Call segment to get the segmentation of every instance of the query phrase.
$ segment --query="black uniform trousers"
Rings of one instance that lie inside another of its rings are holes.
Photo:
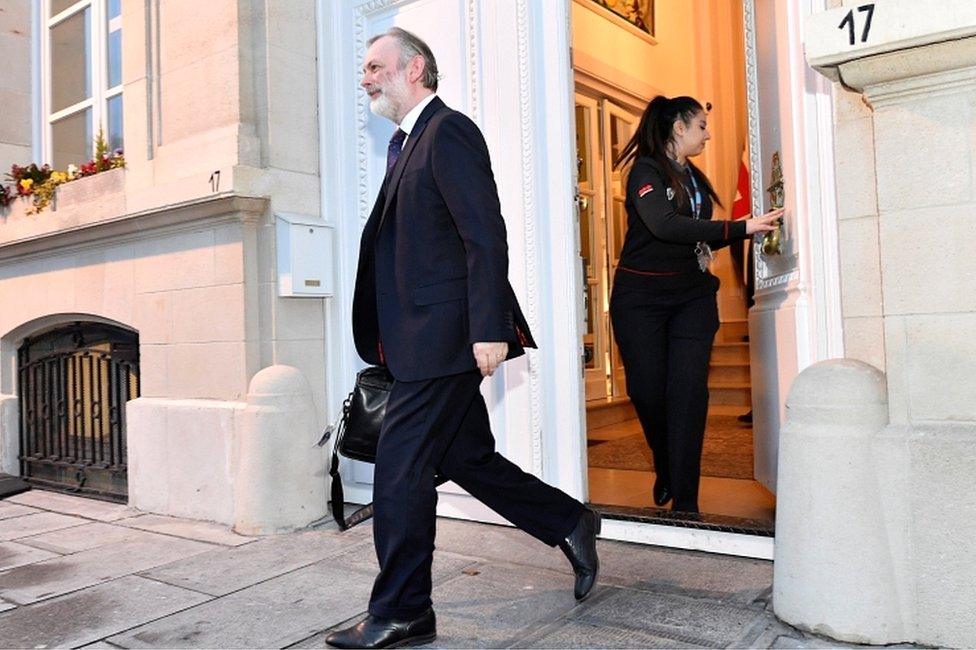
[[[674,510],[698,512],[698,501],[701,455],[708,408],[708,371],[712,344],[719,325],[715,291],[696,292],[691,298],[668,292],[661,293],[625,286],[618,282],[614,288],[611,303],[611,315],[615,336],[624,364],[628,394],[636,410],[648,443],[653,453],[656,474],[670,485]]]
[[[418,617],[431,606],[431,569],[435,535],[435,473],[446,476],[517,527],[553,547],[572,532],[585,508],[580,502],[525,472],[496,452],[485,402],[480,392],[481,373],[477,370],[450,376],[411,382],[396,381],[392,387],[379,439],[374,476],[374,541],[380,568],[370,599],[369,613],[386,618],[409,619]]]

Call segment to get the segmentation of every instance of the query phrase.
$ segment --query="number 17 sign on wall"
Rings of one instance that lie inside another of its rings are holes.
[[[805,20],[804,45],[807,61],[815,68],[832,77],[831,68],[850,60],[852,54],[859,58],[921,46],[941,40],[965,38],[976,35],[976,0],[877,0],[876,2],[848,3],[841,7],[811,15]]]
[[[870,33],[875,6],[874,2],[856,7],[857,15],[865,14],[861,21],[863,26],[860,32],[860,43],[866,43]],[[847,29],[850,45],[856,45],[856,28],[855,9],[851,9],[847,13],[837,28],[841,30]]]

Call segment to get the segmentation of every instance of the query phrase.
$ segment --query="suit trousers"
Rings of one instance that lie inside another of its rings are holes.
[[[673,510],[698,512],[698,500],[701,456],[708,409],[708,382],[709,361],[714,338],[719,326],[716,296],[712,290],[690,298],[618,285],[614,289],[611,304],[611,315],[615,336],[624,366],[628,393],[637,413],[646,439],[653,453],[655,473],[671,487]]]
[[[435,473],[450,479],[513,524],[552,547],[572,533],[585,507],[578,501],[523,470],[496,452],[485,402],[479,390],[482,377],[479,370],[456,375],[411,382],[395,381],[391,391],[379,438],[374,476],[374,541],[380,569],[373,588],[368,612],[384,618],[410,619],[418,617],[431,606],[431,566],[434,547],[436,502]]]

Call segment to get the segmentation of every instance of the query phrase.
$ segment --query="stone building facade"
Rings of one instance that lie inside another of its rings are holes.
[[[59,24],[82,12],[121,33],[121,79],[96,91],[91,102],[122,96],[125,167],[66,183],[46,212],[28,216],[29,201],[18,198],[0,217],[0,471],[18,475],[25,413],[19,355],[26,342],[73,323],[107,324],[138,335],[139,397],[127,404],[128,502],[146,511],[231,523],[250,533],[301,527],[325,515],[325,454],[313,444],[341,401],[357,363],[349,341],[349,294],[359,230],[380,179],[387,127],[370,117],[357,87],[357,57],[367,37],[393,24],[427,28],[445,74],[443,94],[483,126],[495,164],[512,247],[512,279],[544,347],[484,384],[501,449],[525,467],[585,500],[585,436],[580,395],[578,255],[574,226],[570,24],[582,1],[241,0],[120,2],[105,0],[10,0],[0,8],[0,90],[0,167],[50,159],[53,125],[90,107],[83,101],[52,111],[44,89],[73,62],[48,57]],[[785,620],[846,640],[965,646],[976,643],[971,613],[976,594],[970,551],[976,508],[968,474],[976,453],[976,345],[968,327],[976,324],[976,258],[968,252],[976,143],[976,15],[968,0],[910,1],[743,0],[751,91],[750,134],[784,151],[789,254],[764,262],[765,293],[751,315],[764,409],[756,422],[779,435],[776,609]],[[685,537],[611,521],[607,534],[623,539],[772,557],[772,549],[734,535]],[[492,520],[449,485],[439,504],[442,514]],[[368,497],[369,468],[347,466],[353,496]],[[329,268],[303,292],[294,280],[318,259]],[[776,486],[777,444],[765,446],[768,485]],[[842,409],[884,417],[830,424]],[[820,463],[830,449],[852,450],[833,466]],[[642,96],[659,91],[652,76],[634,83]],[[694,34],[695,23],[674,18],[674,33]],[[104,47],[87,62],[103,66],[111,48]],[[757,173],[753,196],[763,203],[762,175]],[[808,422],[810,403],[824,409]]]
[[[279,298],[275,251],[276,211],[319,223],[317,98],[314,5],[310,2],[260,3],[230,1],[203,3],[116,3],[122,33],[121,62],[125,167],[66,183],[49,209],[31,216],[29,199],[16,199],[0,218],[0,354],[4,361],[0,377],[3,472],[19,473],[17,352],[27,338],[72,322],[108,323],[139,333],[139,398],[128,404],[129,503],[149,511],[234,524],[237,448],[251,380],[262,368],[283,364],[300,370],[315,408],[314,419],[283,444],[294,444],[303,455],[323,455],[314,445],[326,419],[325,382],[325,297]],[[4,2],[2,48],[14,64],[1,80],[5,88],[1,167],[43,160],[53,132],[36,87],[70,74],[92,75],[85,65],[108,64],[94,46],[82,60],[60,60],[43,70],[41,51],[51,51],[74,21],[92,31],[113,2],[25,2]],[[300,480],[324,485],[309,490],[322,497],[325,481],[319,473]],[[324,499],[305,520],[292,523],[301,526],[325,513]],[[98,101],[98,89],[92,81],[88,94]]]
[[[840,638],[875,643],[912,642],[968,648],[976,641],[976,626],[970,613],[976,603],[976,570],[968,558],[976,504],[969,477],[976,454],[976,343],[968,333],[976,321],[973,287],[976,263],[967,246],[972,234],[976,136],[976,8],[966,2],[941,2],[925,8],[916,3],[893,0],[871,4],[848,2],[806,21],[807,62],[835,82],[838,215],[846,358],[864,363],[832,362],[807,369],[794,383],[796,425],[783,430],[791,451],[780,455],[781,481],[789,472],[790,489],[779,491],[778,516],[782,516],[774,589],[777,613],[785,619]],[[847,487],[838,491],[813,477],[830,471],[830,483]],[[845,453],[841,464],[826,462],[832,451]],[[806,464],[798,456],[811,451],[822,457]],[[856,23],[853,38],[846,30],[847,15]],[[868,11],[874,14],[870,27],[865,27]]]

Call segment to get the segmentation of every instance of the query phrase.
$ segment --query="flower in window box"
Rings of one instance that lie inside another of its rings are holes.
[[[52,171],[48,179],[38,185],[33,191],[32,200],[33,205],[27,212],[28,215],[36,215],[45,209],[53,200],[58,186],[70,180],[67,172],[56,171]]]
[[[16,165],[11,165],[11,170],[7,177],[12,182],[19,196],[28,196],[32,194],[36,186],[44,182],[50,177],[51,169],[49,165],[44,165],[40,167],[34,163],[23,167]]]
[[[80,171],[78,166],[72,163],[68,165],[66,171],[68,180],[73,180],[80,176]]]

